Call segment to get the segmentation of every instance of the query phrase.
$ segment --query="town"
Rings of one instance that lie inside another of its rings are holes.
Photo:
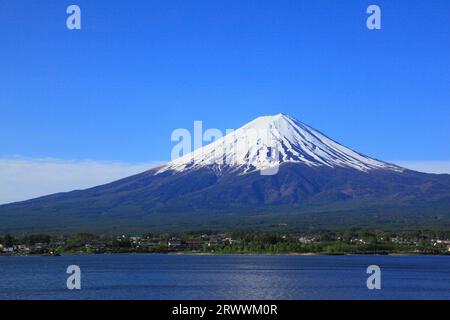
[[[141,235],[97,235],[86,233],[81,233],[74,235],[30,235],[14,236],[7,234],[0,237],[0,255],[44,255],[57,256],[63,254],[96,254],[119,253],[175,253],[208,254],[450,254],[450,232],[418,231],[390,232],[382,231],[352,231],[270,232],[252,231],[225,232],[209,231],[182,233],[163,233],[159,234],[149,233]]]

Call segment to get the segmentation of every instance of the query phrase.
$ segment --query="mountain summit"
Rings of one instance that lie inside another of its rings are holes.
[[[288,115],[280,113],[273,116],[265,116],[259,117],[236,130],[206,146],[198,149],[162,167],[158,172],[163,172],[169,170],[183,171],[213,165],[220,167],[233,167],[241,170],[246,173],[276,167],[284,163],[295,163],[304,164],[310,167],[316,167],[321,166],[351,168],[363,171],[367,171],[375,169],[383,169],[397,171],[403,171],[400,167],[374,159],[356,152],[334,141],[318,131]]]
[[[107,184],[88,189],[56,194],[21,202],[0,206],[0,232],[23,231],[45,232],[50,231],[60,232],[87,231],[118,232],[145,230],[158,230],[224,228],[272,228],[280,225],[298,228],[347,228],[351,227],[420,228],[431,227],[450,228],[450,175],[425,174],[405,169],[361,154],[334,141],[318,131],[284,114],[277,115],[260,117],[208,145],[157,168]],[[278,170],[274,174],[266,175],[261,173],[274,168]]]

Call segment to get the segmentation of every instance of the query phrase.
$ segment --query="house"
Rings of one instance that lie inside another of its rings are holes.
[[[240,243],[238,242],[240,241],[232,239],[231,237],[228,237],[223,240],[223,241],[228,244],[231,245],[236,243]]]
[[[312,244],[317,240],[313,237],[307,237],[303,236],[298,239],[298,241],[302,244]]]
[[[14,251],[18,251],[25,252],[23,251],[28,251],[31,249],[28,247],[26,246],[28,245],[22,244],[18,245],[14,245],[13,247]]]
[[[218,234],[220,235],[211,236],[208,241],[207,244],[209,247],[214,246],[222,246],[224,245],[224,241],[225,235]],[[230,239],[232,238],[227,238]]]
[[[350,243],[359,244],[364,245],[368,243],[363,239],[353,238],[352,238],[350,241]]]
[[[37,243],[34,245],[34,249],[39,250],[45,249],[47,248],[47,244],[41,243]]]
[[[130,240],[133,244],[137,244],[141,242],[142,238],[140,237],[134,236],[129,238]]]
[[[161,242],[145,241],[140,244],[142,245],[140,246],[145,247],[160,246],[161,244]]]
[[[184,240],[183,242],[188,245],[202,245],[206,242],[202,240]]]
[[[442,247],[446,248],[450,253],[450,240],[443,240],[437,239],[439,240],[431,240],[434,247],[438,247],[442,248]]]
[[[8,253],[12,253],[14,252],[14,248],[12,247],[4,247],[3,250],[3,252]]]
[[[213,240],[209,240],[207,244],[209,247],[213,246],[217,246],[219,243],[220,242],[216,239],[211,239]]]
[[[172,239],[168,241],[168,247],[181,247],[182,245],[182,244],[181,240]]]
[[[119,242],[126,242],[130,239],[125,235],[121,235],[121,236],[116,237],[116,240]]]

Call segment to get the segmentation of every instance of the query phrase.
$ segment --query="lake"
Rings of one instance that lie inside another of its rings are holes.
[[[24,256],[0,257],[0,299],[222,299],[226,300],[233,299],[450,299],[450,256],[298,256],[200,255],[127,254],[113,255],[66,255],[58,257]],[[69,265],[78,265],[81,269],[81,290],[68,290],[66,286],[67,277],[66,270]],[[367,276],[366,270],[369,265],[378,265],[381,269],[381,290],[368,290],[366,284]]]

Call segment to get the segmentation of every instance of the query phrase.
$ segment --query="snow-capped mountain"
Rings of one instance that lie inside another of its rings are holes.
[[[313,167],[323,166],[351,168],[366,172],[375,169],[383,169],[397,171],[403,171],[400,167],[377,160],[354,151],[334,141],[315,129],[287,115],[281,113],[276,115],[259,117],[236,130],[206,146],[202,147],[171,162],[161,168],[158,173],[169,170],[182,171],[208,166],[223,167],[230,167],[238,169],[245,173],[277,167],[283,163],[298,163]]]
[[[281,224],[291,227],[318,228],[383,226],[389,228],[393,227],[429,226],[450,227],[450,175],[425,174],[401,168],[358,153],[332,140],[316,130],[286,115],[279,114],[255,119],[234,132],[202,148],[160,167],[107,184],[88,189],[56,194],[21,202],[0,206],[0,232],[19,231],[82,231],[97,230],[117,232],[124,229],[131,230],[198,228],[272,227]],[[276,174],[266,175],[263,171],[276,167]]]

